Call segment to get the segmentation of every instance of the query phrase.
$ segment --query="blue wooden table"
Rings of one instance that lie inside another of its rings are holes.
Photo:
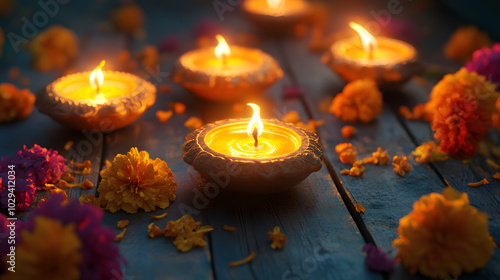
[[[99,173],[106,160],[111,161],[117,153],[126,153],[132,147],[148,151],[151,157],[163,159],[172,170],[178,185],[177,198],[167,210],[168,217],[155,223],[163,228],[168,220],[177,219],[186,213],[214,227],[215,231],[205,237],[209,246],[181,253],[165,238],[149,239],[146,228],[152,221],[149,213],[128,214],[122,211],[115,213],[105,212],[104,223],[114,229],[118,220],[131,220],[123,240],[117,244],[129,264],[123,268],[125,279],[418,279],[424,277],[408,275],[399,264],[390,275],[371,271],[364,264],[365,256],[361,250],[365,243],[373,243],[393,255],[392,241],[397,237],[398,220],[411,211],[413,202],[432,192],[441,192],[447,181],[456,189],[468,194],[472,205],[488,214],[490,232],[497,243],[500,239],[500,182],[491,177],[496,171],[486,164],[483,157],[477,156],[471,165],[454,160],[424,165],[412,161],[413,171],[403,178],[395,174],[390,167],[370,166],[362,178],[341,176],[339,171],[345,168],[334,151],[335,145],[346,141],[340,134],[340,128],[346,124],[325,110],[334,95],[342,90],[344,83],[328,68],[320,62],[319,55],[308,50],[308,39],[276,38],[261,36],[255,46],[270,54],[279,62],[285,73],[284,77],[254,103],[261,105],[263,118],[279,118],[289,110],[297,110],[305,123],[310,119],[322,119],[326,123],[317,129],[324,149],[323,168],[289,191],[265,196],[248,196],[222,192],[201,206],[196,201],[203,183],[198,174],[182,160],[184,138],[190,131],[183,123],[191,116],[199,117],[206,123],[232,117],[248,117],[249,111],[235,112],[232,104],[219,104],[202,100],[169,81],[168,72],[171,65],[180,54],[196,47],[190,32],[201,19],[208,18],[220,23],[227,38],[236,38],[240,33],[255,32],[254,27],[243,18],[237,8],[225,12],[223,20],[218,16],[211,1],[173,2],[168,4],[161,1],[140,1],[147,16],[144,40],[137,40],[110,30],[108,14],[118,1],[72,1],[59,7],[59,11],[49,19],[49,24],[60,24],[75,31],[80,39],[81,50],[73,69],[86,71],[95,67],[101,59],[106,59],[111,66],[120,50],[136,51],[145,45],[156,45],[164,35],[175,34],[181,39],[180,51],[161,58],[159,76],[148,78],[155,84],[170,83],[175,90],[166,94],[159,93],[155,105],[133,124],[120,130],[105,134],[73,131],[63,127],[35,109],[29,117],[22,121],[0,125],[0,156],[11,155],[26,145],[36,144],[58,150],[71,161],[92,161],[92,174],[78,177],[79,182],[89,178],[97,187],[100,178]],[[378,146],[388,150],[390,155],[409,154],[421,143],[433,139],[429,124],[405,120],[396,113],[400,105],[412,106],[427,100],[429,90],[411,82],[399,92],[385,95],[384,109],[378,119],[370,124],[354,123],[358,133],[350,140],[360,151],[375,151]],[[460,65],[448,62],[442,55],[442,45],[461,21],[434,4],[422,9],[417,3],[408,2],[402,14],[432,30],[417,44],[423,61],[457,70]],[[60,76],[60,72],[38,73],[30,65],[30,54],[25,50],[15,51],[7,41],[1,59],[0,76],[3,82],[10,82],[7,78],[11,66],[19,67],[23,76],[31,79],[30,90],[36,92]],[[24,17],[30,18],[41,9],[35,1],[22,1],[8,18],[0,21],[4,32],[21,32]],[[334,3],[329,4],[332,16],[328,23],[331,28],[348,22],[353,14],[368,17],[371,6],[359,7],[353,4]],[[498,248],[486,267],[472,274],[464,275],[460,279],[500,279],[500,254]],[[182,102],[188,107],[184,114],[173,116],[167,123],[160,123],[155,116],[156,110],[166,110],[169,102]],[[288,238],[283,250],[271,250],[267,234],[277,225]],[[283,98],[283,86],[296,86],[305,89],[305,95],[292,98]],[[252,252],[258,254],[251,263],[231,269],[229,262],[245,258]],[[76,199],[82,194],[97,194],[95,187],[89,190],[69,189],[67,195]],[[466,184],[487,178],[490,185],[472,189]],[[354,199],[366,208],[366,213],[358,214],[353,208]],[[70,140],[75,142],[74,150],[65,151],[62,146]],[[89,142],[92,149],[78,149],[78,143]],[[221,230],[224,224],[238,228],[233,232]],[[47,192],[38,192],[37,201],[47,196]],[[157,210],[152,214],[162,214],[165,210]],[[375,9],[385,2],[373,4]]]

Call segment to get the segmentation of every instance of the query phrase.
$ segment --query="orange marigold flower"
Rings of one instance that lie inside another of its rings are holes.
[[[415,161],[423,163],[427,163],[435,161],[443,161],[447,159],[447,155],[440,152],[437,145],[435,141],[428,141],[417,147],[416,148],[412,153],[415,157]]]
[[[117,30],[122,32],[129,33],[134,33],[140,29],[144,26],[145,18],[144,14],[140,7],[134,4],[127,4],[120,7],[113,11],[112,16],[112,20],[114,25]]]
[[[53,220],[40,215],[34,218],[34,226],[31,232],[25,229],[21,230],[20,234],[23,241],[16,245],[16,264],[20,269],[16,269],[16,273],[4,273],[2,279],[31,279],[76,280],[81,278],[80,265],[83,259],[81,251],[82,243],[75,230],[75,224],[62,225],[60,221]]]
[[[475,26],[470,25],[458,28],[452,35],[444,47],[444,51],[447,58],[454,60],[465,61],[471,59],[474,51],[483,47],[488,47],[492,45],[491,40],[486,32],[480,30]]]
[[[360,177],[364,175],[364,173],[365,167],[361,165],[357,164],[356,164],[350,169],[349,174],[350,176],[355,177]]]
[[[13,85],[8,83],[0,83],[0,123],[10,122],[15,120],[19,120],[27,117],[32,111],[35,100],[35,95],[31,93],[29,89],[19,89]]]
[[[354,134],[356,130],[353,126],[348,125],[341,127],[341,133],[344,138],[349,138]]]
[[[477,269],[484,267],[492,255],[496,245],[488,231],[487,220],[487,215],[470,206],[467,194],[458,192],[450,187],[446,187],[442,194],[434,193],[421,197],[413,206],[413,210],[406,216],[400,219],[398,230],[399,237],[393,241],[393,246],[398,249],[397,258],[410,273],[414,274],[418,272],[426,276],[443,279],[453,277],[457,277],[464,272],[470,273]]]
[[[356,121],[369,122],[375,119],[382,111],[383,102],[382,98],[382,94],[378,89],[374,81],[370,80],[359,80],[348,83],[344,88],[343,91],[334,98],[330,107],[329,111],[344,121],[352,122]]]
[[[387,154],[387,150],[383,151],[382,150],[379,146],[377,150],[377,151],[372,153],[373,161],[374,164],[379,165],[387,165],[389,160],[389,158]]]
[[[55,25],[48,28],[44,31],[38,34],[35,38],[30,41],[29,49],[32,54],[32,59],[35,69],[39,71],[45,72],[66,67],[78,54],[78,39],[74,32],[71,30],[58,25]]]
[[[495,105],[500,94],[496,90],[496,85],[490,82],[483,76],[476,74],[478,73],[466,71],[466,68],[462,68],[454,74],[446,74],[433,88],[430,95],[430,100],[425,105],[425,114],[424,119],[428,121],[432,121],[434,113],[438,112],[440,107],[450,106],[446,101],[452,96],[458,94],[461,96],[466,95],[470,95],[476,97],[480,106],[488,115],[496,111]]]
[[[192,116],[184,123],[184,126],[191,129],[197,129],[203,126],[203,121],[196,117]]]
[[[407,157],[404,155],[402,155],[401,158],[399,156],[395,156],[393,157],[393,161],[392,163],[394,167],[394,173],[395,171],[398,175],[403,176],[408,172],[412,170],[411,166],[409,165],[407,161]]]
[[[351,143],[341,143],[337,145],[336,145],[335,149],[342,163],[347,164],[347,163],[352,164],[356,161],[356,157],[357,153]]]
[[[284,234],[280,232],[280,228],[278,227],[274,227],[273,232],[268,232],[269,237],[271,242],[271,248],[275,250],[278,249],[282,249],[286,242],[287,238],[288,237]]]
[[[466,94],[454,94],[446,99],[434,114],[432,124],[432,129],[435,133],[434,136],[436,140],[440,140],[439,149],[441,152],[445,153],[454,158],[463,159],[473,157],[478,151],[480,143],[490,128],[491,118],[489,113],[480,106],[480,102],[476,97]]]
[[[177,185],[173,179],[174,175],[168,167],[166,162],[159,159],[153,160],[149,158],[149,154],[145,151],[140,152],[134,146],[126,155],[118,154],[114,159],[112,164],[103,174],[102,179],[97,189],[103,207],[111,212],[115,212],[121,209],[129,213],[136,213],[140,207],[147,212],[154,211],[156,207],[164,209],[170,205],[170,201],[174,201],[176,197],[176,189]]]

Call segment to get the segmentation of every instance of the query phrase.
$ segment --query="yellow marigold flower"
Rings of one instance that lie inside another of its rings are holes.
[[[278,227],[274,227],[273,232],[268,232],[269,237],[271,242],[271,248],[275,250],[280,249],[282,249],[286,242],[287,236],[284,234],[280,232],[280,228]]]
[[[424,275],[435,278],[457,277],[464,272],[470,273],[477,269],[484,267],[492,255],[496,246],[488,230],[486,214],[479,211],[470,205],[467,194],[458,192],[448,186],[442,194],[434,193],[421,197],[413,206],[413,211],[401,219],[398,229],[399,238],[394,240],[393,244],[398,250],[396,257],[409,272],[413,274],[418,271]]]
[[[387,165],[389,160],[389,158],[387,154],[387,150],[383,151],[382,150],[379,146],[377,150],[377,151],[372,153],[373,161],[374,164],[379,165]]]
[[[409,165],[407,161],[407,157],[404,155],[402,155],[401,158],[399,156],[395,156],[394,155],[392,164],[394,167],[394,173],[395,171],[398,175],[403,176],[408,172],[412,170],[411,166]]]
[[[343,164],[349,163],[352,164],[356,161],[356,157],[357,153],[355,147],[353,147],[351,143],[341,143],[337,145],[336,145],[335,149],[337,153],[339,156],[339,158]]]
[[[140,152],[134,146],[126,155],[118,154],[114,159],[112,164],[103,174],[102,179],[98,187],[99,199],[105,209],[115,212],[121,209],[129,213],[136,213],[140,207],[147,212],[154,211],[157,206],[164,209],[170,205],[170,201],[174,201],[176,197],[175,193],[177,185],[173,179],[174,175],[168,167],[167,163],[157,158],[153,160],[149,158],[149,154],[145,151]]]
[[[427,121],[431,121],[433,116],[433,112],[436,112],[442,103],[447,99],[457,93],[471,95],[477,98],[481,107],[489,113],[493,113],[497,110],[495,105],[500,94],[496,90],[496,85],[488,81],[485,77],[474,72],[468,72],[466,68],[462,68],[454,74],[448,74],[444,76],[442,80],[437,83],[433,88],[430,95],[430,100],[425,105],[425,110],[424,119]]]
[[[359,80],[348,83],[344,88],[343,91],[334,98],[330,107],[329,112],[346,122],[352,122],[356,121],[369,122],[375,119],[382,111],[383,102],[382,98],[382,94],[378,89],[374,81],[370,80]]]
[[[78,54],[78,39],[74,32],[71,30],[55,24],[39,34],[33,39],[30,41],[29,48],[32,54],[34,67],[39,71],[45,72],[56,69],[61,69],[68,65]]]
[[[364,175],[364,173],[365,167],[361,165],[357,164],[356,164],[350,169],[349,174],[350,176],[355,177],[360,177]]]
[[[4,273],[2,279],[8,280],[19,279],[40,279],[63,280],[76,280],[80,279],[80,267],[83,257],[80,251],[82,244],[75,231],[75,224],[70,224],[63,226],[61,222],[50,219],[42,216],[37,216],[34,221],[34,227],[32,233],[25,230],[21,231],[22,242],[16,248],[16,264],[18,268],[15,273]]]

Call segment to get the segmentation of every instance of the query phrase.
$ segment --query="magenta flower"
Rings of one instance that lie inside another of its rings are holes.
[[[197,39],[203,36],[208,37],[215,37],[215,35],[220,34],[222,29],[221,28],[218,24],[211,20],[205,19],[206,20],[201,20],[194,28],[192,32],[192,36]]]
[[[495,43],[491,49],[486,47],[474,51],[472,61],[466,62],[466,69],[470,72],[475,72],[486,77],[490,81],[500,87],[500,43]]]
[[[376,271],[388,272],[392,271],[392,270],[396,263],[395,259],[393,260],[389,259],[385,253],[384,253],[377,247],[372,244],[366,244],[361,251],[367,253],[366,260],[365,258],[365,263],[367,266],[369,268]]]
[[[33,211],[22,227],[23,230],[33,231],[34,225],[34,218],[39,215],[56,220],[61,221],[63,225],[74,223],[76,226],[76,233],[82,242],[82,249],[83,260],[80,266],[81,276],[81,280],[117,279],[121,278],[122,274],[120,266],[120,262],[126,262],[119,252],[119,248],[113,243],[116,235],[112,229],[101,225],[103,210],[88,204],[80,205],[78,200],[70,200],[63,206],[64,197],[59,194],[53,194],[46,201]]]
[[[57,151],[51,149],[47,149],[35,144],[32,148],[28,149],[25,145],[15,156],[11,157],[7,156],[2,158],[0,161],[0,172],[4,173],[8,171],[7,169],[9,165],[15,165],[16,178],[21,178],[26,179],[31,178],[37,190],[43,189],[45,185],[55,183],[60,180],[61,175],[66,171],[65,158],[59,155]]]
[[[34,199],[35,193],[35,188],[33,183],[30,178],[25,179],[16,176],[15,181],[15,187],[13,192],[15,200],[15,207],[16,211],[23,211],[28,209]],[[7,171],[4,173],[0,173],[0,208],[7,208],[9,200],[8,175]]]
[[[285,98],[293,98],[298,97],[302,95],[304,91],[302,88],[294,86],[284,86],[283,89],[283,93]]]
[[[179,48],[179,40],[178,36],[174,35],[169,35],[162,38],[159,44],[159,50],[162,52],[174,52],[178,50]]]

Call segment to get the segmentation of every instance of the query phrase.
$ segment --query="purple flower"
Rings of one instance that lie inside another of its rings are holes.
[[[470,72],[475,72],[486,77],[490,81],[500,87],[500,43],[495,43],[491,49],[486,47],[476,50],[473,54],[472,61],[466,62],[466,69]]]
[[[2,158],[0,161],[0,172],[4,173],[8,171],[8,165],[15,165],[16,178],[21,178],[26,179],[31,178],[37,190],[43,189],[46,183],[47,184],[55,183],[60,180],[61,175],[66,171],[65,158],[59,155],[57,151],[51,149],[47,149],[35,144],[32,148],[28,149],[25,145],[15,156],[11,157],[7,156]]]
[[[35,188],[33,183],[30,178],[21,178],[16,176],[15,180],[14,191],[13,191],[15,202],[15,207],[16,211],[23,211],[29,208],[34,199],[35,193]],[[5,172],[0,174],[0,208],[8,208],[9,197],[8,174],[9,173]]]
[[[120,266],[120,262],[126,262],[119,252],[119,248],[113,243],[116,235],[112,229],[101,225],[103,213],[102,209],[86,204],[81,206],[77,200],[70,200],[63,206],[64,196],[57,194],[53,194],[42,204],[38,208],[34,209],[27,220],[22,227],[23,230],[33,231],[35,217],[39,215],[56,220],[61,221],[63,225],[74,223],[76,226],[76,233],[82,242],[82,249],[83,260],[80,266],[81,276],[81,280],[116,279],[120,279],[122,275]]]
[[[221,33],[221,27],[217,24],[214,21],[205,19],[206,20],[201,20],[195,27],[192,32],[192,36],[197,39],[203,36],[210,37],[216,37],[214,36],[220,33]]]
[[[283,91],[284,97],[287,98],[293,98],[298,97],[302,95],[304,91],[302,88],[293,86],[284,86]]]
[[[388,258],[386,254],[384,253],[377,247],[372,244],[367,244],[363,247],[362,251],[367,253],[366,260],[365,258],[365,263],[367,266],[369,268],[376,271],[388,272],[392,271],[393,268],[396,263],[396,260],[392,260]]]
[[[162,52],[174,52],[178,50],[179,48],[179,38],[175,35],[170,35],[162,38],[159,44],[159,50]]]

